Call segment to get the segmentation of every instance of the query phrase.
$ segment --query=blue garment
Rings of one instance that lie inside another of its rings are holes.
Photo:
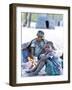
[[[53,57],[51,56],[50,55],[47,59],[45,71],[46,71],[47,75],[61,75],[62,73],[62,59],[60,59],[60,58],[53,55]]]
[[[28,63],[28,59],[27,59],[30,54],[28,50],[29,49],[24,49],[26,50],[22,50],[22,62],[26,63],[27,61]]]

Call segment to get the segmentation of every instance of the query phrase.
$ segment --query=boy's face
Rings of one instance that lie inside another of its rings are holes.
[[[38,36],[37,35],[37,40],[40,42],[43,38],[44,37]]]

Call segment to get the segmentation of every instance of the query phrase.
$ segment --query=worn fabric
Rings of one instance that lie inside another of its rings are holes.
[[[24,63],[28,62],[28,57],[30,54],[28,49],[24,49],[26,50],[22,50],[22,62]]]
[[[55,52],[52,52],[47,55],[46,66],[45,70],[48,76],[49,75],[61,75],[63,70],[62,71],[63,64],[61,63],[63,63],[62,59],[60,59],[57,55],[56,57]]]
[[[42,40],[41,42],[37,42],[37,40],[35,38],[33,41],[32,39],[31,46],[32,47],[36,48],[35,49],[35,51],[34,52],[36,57],[40,57],[38,56],[40,55],[42,50],[44,46],[47,42],[47,40]]]

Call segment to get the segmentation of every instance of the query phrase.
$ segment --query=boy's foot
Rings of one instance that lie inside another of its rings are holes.
[[[37,76],[38,74],[33,72],[31,73],[29,73],[28,76]]]
[[[27,73],[31,73],[31,71],[24,71]]]

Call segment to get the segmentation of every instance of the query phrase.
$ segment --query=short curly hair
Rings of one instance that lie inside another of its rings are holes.
[[[42,31],[38,31],[37,34],[37,36],[39,36],[43,37],[44,36],[44,32]]]

